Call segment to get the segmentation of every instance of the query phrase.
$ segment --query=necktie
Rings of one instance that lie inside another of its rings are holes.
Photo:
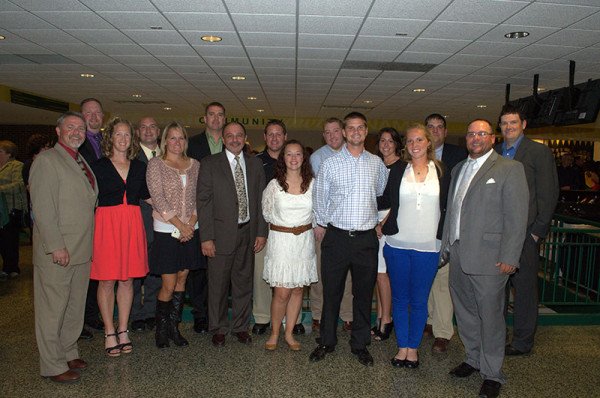
[[[248,207],[246,194],[244,174],[239,161],[239,155],[236,155],[235,158],[236,164],[234,172],[234,177],[237,194],[238,202],[238,220],[246,220],[248,213]]]
[[[156,150],[153,150],[152,153],[152,158],[156,157]]]
[[[456,189],[456,192],[454,197],[450,227],[450,244],[452,244],[459,239],[459,225],[462,203],[469,186],[470,181],[474,170],[475,160],[468,159],[465,168],[465,170],[459,184]]]
[[[83,161],[82,157],[78,154],[76,160],[82,170],[84,174],[87,178],[93,189],[94,187],[94,180],[91,174],[91,172],[87,167]]]

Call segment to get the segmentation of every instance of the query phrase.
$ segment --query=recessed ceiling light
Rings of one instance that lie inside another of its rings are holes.
[[[529,32],[523,31],[514,31],[516,32],[511,32],[504,35],[507,38],[512,39],[516,39],[523,38],[529,36]]]
[[[136,98],[140,98],[143,97],[139,94],[133,94],[132,97]]]
[[[161,26],[150,26],[150,29],[153,30],[161,30],[164,28]]]
[[[170,107],[164,107],[163,109],[167,111],[169,111],[173,109]]]
[[[212,43],[222,41],[222,37],[211,35],[201,36],[201,40]]]
[[[2,35],[0,35],[0,40],[5,40],[6,37]]]
[[[412,90],[414,91],[412,92],[418,92],[416,93],[424,92],[427,90],[423,88],[416,88]]]
[[[363,102],[367,104],[373,103],[372,102],[372,100],[364,100]]]
[[[234,80],[244,80],[247,78],[244,76],[232,76],[231,79]]]
[[[537,91],[539,92],[546,91],[546,88],[544,87],[538,87]]]
[[[488,106],[484,104],[480,104],[476,106],[479,108],[485,108]]]
[[[82,77],[85,78],[94,78],[94,74],[84,73],[83,73],[79,75]]]
[[[260,113],[264,112],[264,109],[257,109],[256,111]]]
[[[258,97],[250,96],[246,98],[249,100],[256,100],[257,98]]]
[[[443,114],[444,118],[448,118],[450,116],[448,115],[444,115]]]
[[[186,128],[190,128],[192,126],[188,125],[183,126]]]

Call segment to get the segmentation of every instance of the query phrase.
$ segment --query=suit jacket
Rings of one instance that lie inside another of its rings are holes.
[[[153,242],[154,236],[152,210],[152,206],[144,200],[140,200],[140,207],[144,224],[148,246]],[[147,165],[149,159],[148,159],[144,152],[141,148],[136,158],[141,161]]]
[[[232,171],[224,150],[223,152],[209,156],[203,159],[199,174],[197,188],[197,210],[199,226],[199,232],[201,241],[215,240],[216,254],[229,255],[235,251],[238,229],[238,208],[237,195]],[[267,224],[263,218],[261,206],[262,194],[265,188],[265,176],[261,161],[257,158],[243,154],[246,167],[246,178],[248,191],[251,238],[252,244],[256,237],[267,237]]]
[[[503,158],[493,151],[489,157],[473,177],[462,203],[460,221],[460,263],[463,271],[468,274],[479,275],[500,275],[500,270],[495,264],[501,262],[517,267],[526,235],[527,219],[527,209],[523,204],[528,203],[528,190],[523,165],[518,162]],[[442,241],[442,248],[449,247],[449,231],[457,179],[466,160],[462,160],[452,171],[452,182],[449,191],[447,209],[447,222],[445,223]]]
[[[84,158],[87,163],[90,164],[94,163],[95,161],[99,159],[96,154],[92,145],[86,137],[86,138],[81,146],[80,145],[79,151],[80,155]]]
[[[559,187],[555,161],[550,149],[544,145],[533,141],[524,136],[515,154],[514,160],[518,161],[523,164],[529,190],[528,232],[537,236],[543,238],[547,235],[557,202],[559,194]],[[498,153],[502,153],[502,144],[498,144],[495,148]]]
[[[204,158],[211,155],[211,153],[206,132],[202,132],[201,134],[194,136],[189,139],[187,153],[188,156],[197,160],[200,161]]]
[[[466,158],[468,155],[466,148],[451,144],[444,143],[441,160],[447,168],[450,173],[455,165]]]
[[[57,249],[67,248],[70,256],[70,264],[74,265],[87,263],[91,260],[92,252],[92,242],[94,226],[94,209],[97,201],[98,187],[96,182],[93,189],[79,165],[61,145],[57,143],[53,149],[40,153],[33,163],[30,175],[30,189],[34,221],[33,242],[33,260],[34,264],[52,263],[51,253]]]
[[[397,221],[399,202],[399,192],[402,179],[407,166],[406,162],[400,160],[392,165],[385,190],[382,196],[378,198],[378,208],[382,210],[390,207],[390,212],[386,222],[383,226],[382,231],[384,235],[395,235],[398,231]],[[443,168],[442,173],[438,173],[440,188],[439,202],[440,208],[440,218],[436,238],[441,240],[446,211],[446,206],[448,194],[448,190],[450,185],[450,173],[445,169],[445,165],[441,164]]]

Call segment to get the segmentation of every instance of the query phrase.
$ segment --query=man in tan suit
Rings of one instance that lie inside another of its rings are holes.
[[[77,340],[82,329],[87,290],[90,274],[94,212],[98,192],[95,178],[89,166],[78,151],[85,138],[85,122],[81,114],[68,111],[58,119],[56,130],[59,142],[53,148],[38,155],[31,168],[30,189],[34,221],[33,240],[34,296],[36,338],[40,355],[40,374],[55,382],[64,383],[77,381],[80,377],[79,372],[87,367],[87,363],[79,358]]]

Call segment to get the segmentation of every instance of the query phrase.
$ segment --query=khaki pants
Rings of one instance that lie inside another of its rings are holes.
[[[434,337],[438,338],[442,338],[450,340],[454,334],[454,330],[452,321],[453,313],[453,307],[449,287],[449,273],[450,263],[438,270],[431,289],[428,301],[428,315],[427,323],[432,325]]]

